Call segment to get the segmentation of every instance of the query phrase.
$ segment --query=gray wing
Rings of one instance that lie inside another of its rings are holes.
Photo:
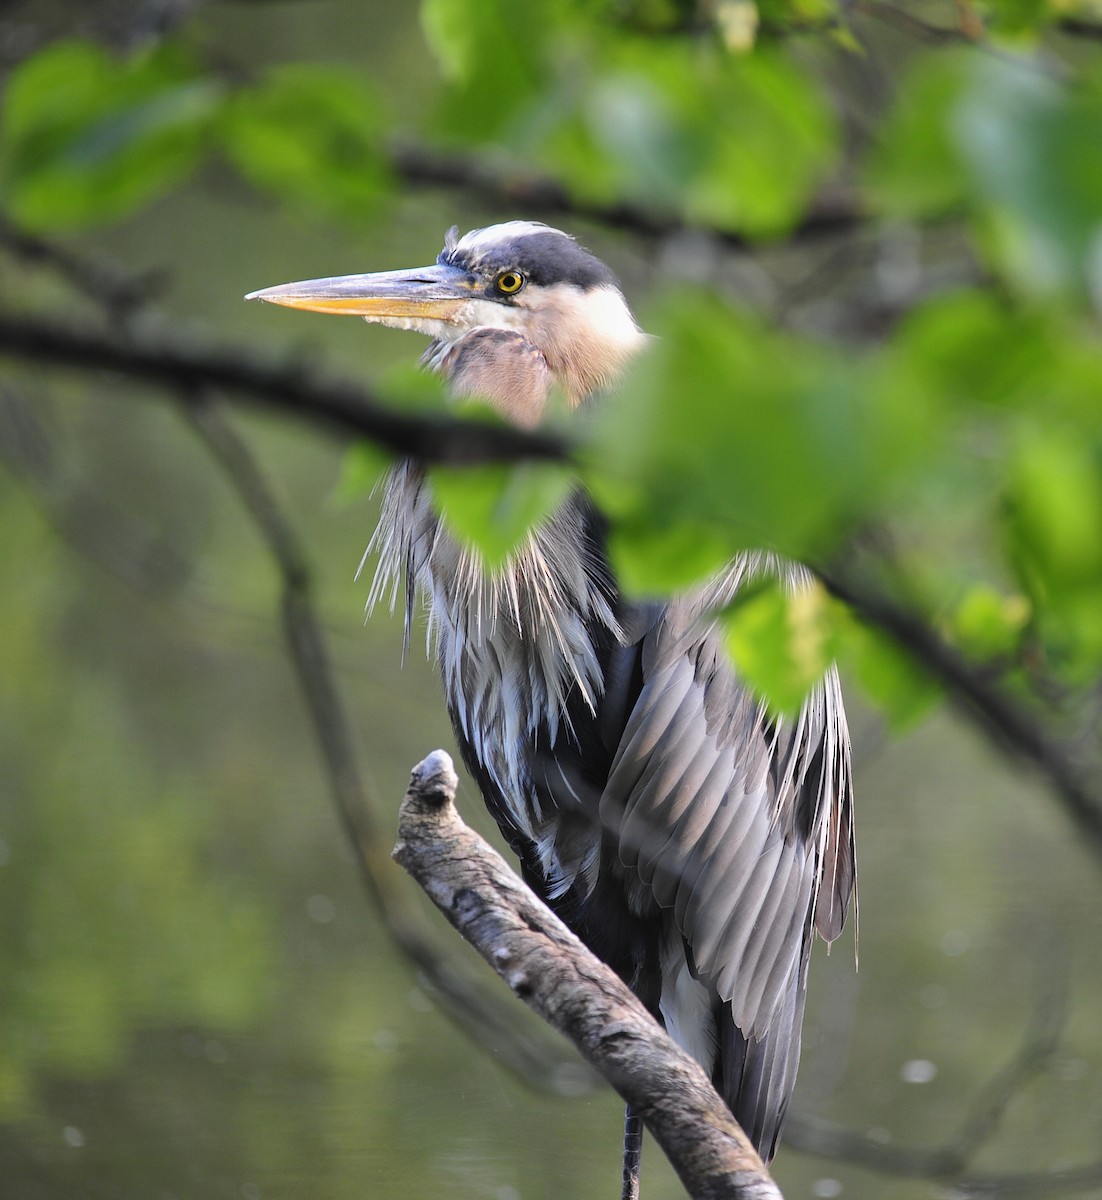
[[[714,1074],[735,1113],[767,1157],[772,1153],[795,1078],[812,926],[830,941],[840,932],[854,879],[849,743],[837,676],[831,670],[794,723],[771,722],[732,670],[699,601],[671,603],[638,645],[640,690],[625,723],[600,802],[601,828],[614,836],[637,910],[655,902],[665,913],[668,935],[663,951],[662,1016],[683,1042],[702,1041],[697,1027],[709,1011],[713,1024],[700,1045],[687,1046],[701,1058],[712,1048]]]

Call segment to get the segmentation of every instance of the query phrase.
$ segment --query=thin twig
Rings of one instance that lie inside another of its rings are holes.
[[[158,270],[136,274],[125,271],[112,262],[72,250],[61,243],[23,231],[0,212],[0,247],[31,264],[48,266],[84,295],[106,308],[115,319],[124,320],[136,309],[148,303],[163,288],[164,274]]]
[[[584,1068],[522,1032],[510,1014],[427,937],[397,883],[358,769],[350,725],[331,666],[322,629],[314,610],[310,565],[297,536],[247,445],[211,398],[193,394],[185,398],[184,411],[230,483],[270,551],[281,580],[284,635],[321,751],[333,798],[365,888],[380,913],[393,940],[445,1002],[442,1009],[478,1044],[493,1044],[503,1063],[528,1085],[557,1094],[584,1091],[591,1083]]]
[[[1013,1058],[978,1092],[954,1136],[939,1147],[909,1147],[887,1144],[857,1132],[797,1114],[790,1115],[783,1138],[784,1146],[838,1161],[843,1161],[902,1178],[942,1180],[951,1184],[954,1192],[967,1188],[979,1189],[977,1196],[996,1177],[1001,1188],[1019,1178],[1037,1179],[1037,1175],[970,1176],[967,1184],[960,1183],[979,1150],[995,1133],[1007,1108],[1028,1082],[1050,1061],[1058,1046],[1067,1019],[1067,967],[1047,961],[1039,971],[1040,985],[1033,1012]],[[1039,1196],[1051,1194],[1043,1189],[1032,1194]],[[1079,1170],[1089,1172],[1097,1168],[1090,1165]]]

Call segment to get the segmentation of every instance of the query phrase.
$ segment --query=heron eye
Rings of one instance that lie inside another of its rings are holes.
[[[520,291],[525,282],[524,276],[515,271],[505,271],[498,275],[495,281],[495,286],[498,291],[507,295],[512,295]]]

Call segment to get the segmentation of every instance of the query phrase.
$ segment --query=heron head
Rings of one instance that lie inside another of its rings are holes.
[[[453,229],[435,263],[427,267],[303,281],[260,290],[246,297],[314,311],[359,316],[368,321],[421,332],[435,339],[427,361],[451,377],[454,391],[484,394],[519,424],[538,421],[549,386],[555,383],[572,406],[610,384],[645,340],[610,269],[561,230],[534,222],[514,221],[471,231],[462,237]]]

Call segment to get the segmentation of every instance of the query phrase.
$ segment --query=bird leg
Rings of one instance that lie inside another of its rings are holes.
[[[621,1200],[639,1200],[640,1190],[640,1169],[643,1133],[642,1119],[629,1103],[626,1108],[624,1132],[622,1186]]]

